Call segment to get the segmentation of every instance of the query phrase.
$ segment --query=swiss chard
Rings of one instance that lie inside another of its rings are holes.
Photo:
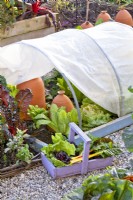
[[[123,180],[119,179],[108,173],[107,174],[101,175],[92,175],[87,178],[83,183],[81,187],[75,190],[69,194],[65,196],[62,200],[95,200],[127,200],[125,199],[132,200],[133,198],[133,183],[127,180]]]

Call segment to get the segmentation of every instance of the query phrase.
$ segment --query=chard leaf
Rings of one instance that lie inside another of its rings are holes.
[[[114,197],[116,191],[108,190],[110,191],[105,192],[107,193],[102,194],[102,196],[97,200],[115,200]]]
[[[61,199],[64,200],[83,200],[84,191],[82,187],[81,187],[79,188],[78,188],[73,191]]]
[[[79,192],[78,190],[82,191],[83,193],[83,197],[81,197],[81,200],[132,200],[133,198],[133,184],[131,181],[119,179],[119,178],[114,177],[110,174],[105,174],[101,175],[92,175],[87,178],[83,183],[82,186],[73,192],[72,192],[64,197],[63,200],[67,200],[72,199],[70,200],[75,200],[76,194],[78,197]]]

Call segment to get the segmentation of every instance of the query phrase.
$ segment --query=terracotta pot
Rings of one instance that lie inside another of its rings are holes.
[[[109,22],[107,21],[111,20],[111,16],[106,12],[108,11],[101,11],[101,12],[97,17],[96,21],[98,21],[100,19],[104,20],[102,21],[105,22]]]
[[[31,89],[33,96],[32,100],[30,104],[33,105],[38,105],[39,107],[46,108],[45,93],[45,89],[43,81],[41,78],[37,78],[30,80],[17,85],[17,88],[21,90],[21,89],[25,89],[27,88]]]
[[[92,25],[89,21],[85,21],[85,22],[81,24],[81,28],[84,29],[90,28],[93,27],[93,23]]]
[[[115,17],[115,21],[118,22],[129,25],[129,26],[133,26],[133,19],[130,13],[125,9],[121,9],[116,15]]]
[[[71,101],[68,96],[65,95],[65,91],[61,90],[62,91],[58,91],[58,95],[53,99],[52,103],[57,105],[58,107],[62,107],[62,106],[66,107],[66,111],[69,112],[74,108],[74,106],[72,102]]]

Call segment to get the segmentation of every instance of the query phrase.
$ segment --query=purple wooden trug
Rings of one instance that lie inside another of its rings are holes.
[[[69,141],[71,142],[75,141],[74,140],[75,133],[79,135],[84,142],[84,145],[83,158],[82,162],[74,164],[70,166],[60,167],[55,167],[44,154],[45,153],[41,153],[42,161],[42,162],[44,166],[52,177],[55,179],[56,178],[58,178],[70,176],[78,174],[86,174],[87,172],[95,170],[104,168],[108,166],[112,165],[113,159],[113,157],[104,158],[88,160],[91,139],[74,123],[70,123],[70,128]]]

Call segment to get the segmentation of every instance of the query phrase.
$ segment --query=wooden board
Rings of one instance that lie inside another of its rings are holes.
[[[13,36],[12,37],[8,37],[3,39],[0,39],[0,47],[2,47],[9,44],[23,40],[38,38],[46,36],[50,34],[55,33],[55,27],[51,26],[53,27],[41,29],[37,30],[22,34]]]
[[[106,124],[90,130],[90,131],[85,132],[86,134],[90,132],[93,135],[97,137],[103,137],[115,132],[133,124],[133,120],[131,114],[130,114],[128,115],[127,115],[123,117],[121,117]],[[32,143],[32,148],[34,148],[34,147],[38,149],[40,149],[44,146],[47,145],[47,144],[35,138],[33,140],[33,138],[29,136],[28,140],[29,142],[27,143]],[[79,137],[80,136],[77,136],[75,137],[75,141],[77,144],[82,141],[81,140]]]

